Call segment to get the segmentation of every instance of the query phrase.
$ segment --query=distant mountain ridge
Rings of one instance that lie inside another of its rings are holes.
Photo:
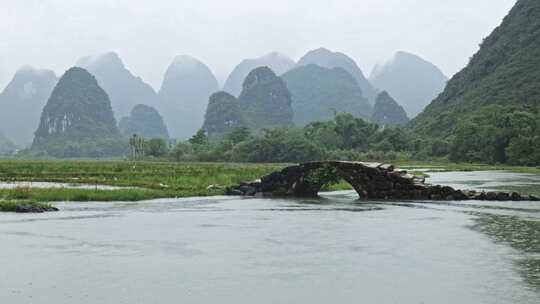
[[[383,91],[377,96],[376,101],[371,119],[371,121],[380,125],[385,126],[401,126],[406,125],[409,121],[406,112],[402,106],[385,91]]]
[[[382,65],[375,67],[370,76],[369,81],[376,87],[382,90],[386,90],[389,94],[396,98],[405,109],[410,117],[414,117],[424,110],[425,107],[443,91],[448,79],[437,66],[413,54],[405,52],[397,52],[392,59]]]
[[[0,129],[4,131],[6,137],[18,145],[23,146],[30,145],[34,137],[34,133],[39,123],[41,112],[58,80],[57,76],[53,71],[37,69],[29,66],[25,66],[18,70],[10,82],[0,95]]]
[[[159,107],[169,129],[170,135],[175,138],[186,139],[193,135],[203,125],[208,100],[211,95],[219,90],[219,86],[216,78],[208,66],[194,57],[183,55],[175,58],[166,71],[162,85],[159,92],[163,104]]]
[[[130,116],[122,118],[119,123],[119,127],[120,131],[125,137],[129,137],[135,135],[148,139],[153,139],[158,138],[168,140],[169,138],[169,133],[161,115],[155,108],[145,105],[140,104],[135,106],[131,112]]]
[[[303,126],[311,122],[332,120],[337,113],[350,113],[357,117],[361,117],[367,120],[371,115],[372,107],[368,100],[363,95],[362,91],[354,77],[342,68],[327,68],[313,64],[304,66],[300,66],[282,75],[282,79],[286,82],[288,88],[291,93],[293,102],[294,120],[296,125]]]
[[[350,57],[343,53],[339,52],[334,52],[325,48],[321,48],[312,50],[305,54],[298,62],[297,66],[303,66],[311,64],[315,64],[327,68],[342,68],[351,74],[356,80],[361,89],[363,94],[370,102],[374,102],[377,93],[377,89],[373,87],[371,83],[367,80],[362,71],[355,61]]]
[[[237,98],[226,92],[222,91],[213,94],[209,99],[208,107],[205,116],[205,120],[203,125],[203,129],[208,135],[212,139],[220,138],[224,135],[232,131],[237,128],[247,127],[243,111]]]
[[[33,150],[46,152],[49,156],[62,157],[93,157],[116,156],[122,154],[124,147],[112,110],[108,95],[98,84],[97,80],[87,71],[81,68],[75,67],[65,72],[54,89],[43,110],[32,146]]]
[[[157,94],[151,86],[143,81],[141,78],[134,75],[127,69],[118,54],[114,52],[110,52],[95,56],[89,56],[79,59],[76,65],[85,69],[96,77],[100,86],[106,91],[110,98],[114,114],[117,119],[129,115],[132,109],[138,104],[145,104],[156,107],[160,105],[160,99]]]
[[[293,112],[291,95],[284,81],[279,77],[268,67],[258,67],[250,72],[243,83],[243,89],[238,99],[247,124],[250,128],[258,130],[265,128],[288,127],[293,125]]]
[[[285,55],[277,52],[273,52],[258,58],[246,59],[236,66],[227,79],[224,85],[223,90],[234,96],[238,97],[242,90],[242,86],[245,79],[252,70],[256,68],[265,66],[270,68],[275,74],[279,76],[293,68],[296,63],[292,59]]]

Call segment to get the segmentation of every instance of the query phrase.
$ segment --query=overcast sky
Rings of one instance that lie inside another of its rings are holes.
[[[175,55],[188,54],[198,58],[210,66],[221,82],[241,59],[260,56],[271,51],[283,52],[296,60],[308,50],[322,46],[347,53],[356,60],[367,76],[374,65],[387,59],[397,50],[413,52],[436,64],[449,76],[461,69],[476,50],[480,41],[496,27],[516,1],[512,0],[269,0],[262,1],[252,0],[0,0],[0,88],[4,87],[20,65],[29,64],[36,67],[53,69],[60,75],[80,57],[112,50],[118,52],[129,69],[158,89],[164,72]]]

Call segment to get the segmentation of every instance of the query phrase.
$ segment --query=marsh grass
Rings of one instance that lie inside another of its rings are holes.
[[[223,195],[226,187],[242,182],[254,180],[274,171],[279,170],[286,165],[271,164],[195,163],[108,161],[75,160],[71,161],[52,161],[0,160],[0,181],[26,181],[57,182],[73,184],[107,185],[131,188],[111,190],[57,188],[43,189],[22,187],[13,189],[0,189],[0,199],[11,200],[34,200],[42,202],[67,201],[136,201],[160,198]]]

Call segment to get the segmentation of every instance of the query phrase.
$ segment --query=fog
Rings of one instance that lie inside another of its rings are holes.
[[[516,0],[336,0],[332,1],[296,0],[249,1],[245,0],[199,0],[195,1],[163,0],[0,0],[0,27],[2,31],[0,42],[0,88],[3,88],[21,65],[28,64],[41,68],[50,68],[60,74],[80,57],[112,50],[118,52],[129,69],[158,89],[165,70],[176,54],[188,54],[196,57],[208,64],[221,82],[241,59],[260,56],[271,51],[283,52],[296,60],[308,50],[322,46],[344,52],[353,57],[367,75],[375,64],[385,60],[398,50],[415,53],[437,64],[449,77],[464,66],[481,41],[501,20]]]

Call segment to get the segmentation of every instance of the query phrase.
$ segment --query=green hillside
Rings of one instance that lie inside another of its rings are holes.
[[[473,114],[478,110],[486,106],[495,104],[516,107],[531,111],[537,111],[540,107],[540,1],[534,0],[519,0],[502,23],[482,42],[480,50],[472,57],[468,66],[454,76],[448,83],[444,92],[429,105],[424,112],[412,121],[412,127],[421,134],[433,137],[451,135],[455,130],[459,121]]]

